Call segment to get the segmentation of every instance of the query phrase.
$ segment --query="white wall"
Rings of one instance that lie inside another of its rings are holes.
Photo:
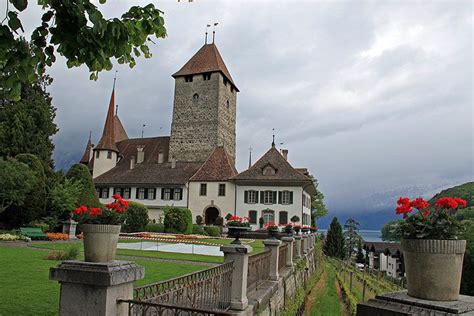
[[[108,151],[106,150],[99,150],[100,154],[99,153],[99,158],[97,158],[97,151],[94,151],[95,159],[94,158],[93,174],[93,178],[95,178],[99,176],[108,171],[116,166],[117,158],[117,153],[113,151],[111,151],[111,159],[108,159],[107,156]]]
[[[228,182],[189,182],[189,208],[193,215],[193,222],[195,222],[196,216],[199,215],[205,217],[204,211],[211,206],[216,207],[220,212],[219,216],[224,217],[229,213],[234,214],[235,206],[235,184]],[[226,189],[225,196],[218,196],[219,184],[223,184],[226,183]],[[206,196],[200,196],[200,189],[201,183],[207,183],[207,192]]]
[[[302,220],[302,199],[303,189],[299,186],[261,186],[241,185],[237,185],[236,188],[237,195],[236,202],[236,215],[241,216],[249,216],[249,211],[253,210],[257,211],[257,224],[251,226],[254,230],[258,228],[258,220],[262,215],[262,211],[269,209],[275,211],[275,223],[279,223],[279,211],[288,211],[288,222],[295,215],[300,218],[300,225]],[[253,204],[248,204],[244,203],[244,192],[248,190],[263,191],[269,190],[272,191],[293,191],[293,202],[291,205],[275,204],[263,204],[259,198],[259,203]],[[309,208],[304,208],[304,213],[310,215],[310,211]]]
[[[177,207],[187,207],[187,186],[172,186],[183,190],[182,195],[182,200],[161,200],[161,191],[162,187],[147,187],[150,188],[156,188],[156,196],[154,200],[146,199],[136,199],[136,193],[137,187],[131,187],[131,195],[129,199],[126,200],[130,201],[137,202],[145,205],[149,210],[149,218],[158,221],[161,215],[163,217],[163,211],[162,211],[165,206],[169,206],[173,205]],[[113,201],[113,192],[114,187],[112,185],[109,189],[109,199],[104,199],[100,198],[100,202],[104,204],[109,203]],[[127,187],[125,186],[116,186],[119,187]],[[96,186],[99,187],[105,187],[103,186]]]

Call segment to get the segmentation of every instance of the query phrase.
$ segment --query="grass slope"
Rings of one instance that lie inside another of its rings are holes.
[[[56,315],[58,310],[59,298],[59,283],[49,280],[49,268],[58,265],[59,261],[43,260],[48,252],[27,248],[17,248],[0,246],[0,266],[2,270],[0,274],[0,316],[19,315]],[[203,269],[203,267],[190,264],[185,264],[167,263],[152,261],[145,261],[137,260],[136,263],[145,267],[145,278],[135,283],[136,286],[148,284],[164,280]]]
[[[467,207],[474,206],[474,182],[469,182],[467,183],[443,190],[439,193],[434,196],[429,202],[432,204],[439,198],[442,197],[459,197],[467,201]]]

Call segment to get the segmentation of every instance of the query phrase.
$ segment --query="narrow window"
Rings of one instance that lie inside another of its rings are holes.
[[[230,105],[230,103],[228,99],[226,102],[227,109],[229,109]]]
[[[292,193],[294,192],[288,191],[282,191],[281,193],[281,197],[280,204],[282,204],[287,205],[292,204]]]
[[[288,222],[288,212],[286,211],[280,211],[279,214],[279,224],[287,224]]]
[[[193,102],[196,102],[194,103],[198,102],[199,98],[199,96],[196,92],[193,96]]]
[[[138,190],[137,199],[143,200],[144,198],[145,200],[145,188],[139,188]]]
[[[106,199],[109,198],[109,188],[102,188],[101,191],[101,197],[102,199]]]
[[[205,81],[210,80],[211,76],[211,73],[206,73],[204,74],[203,75],[203,80]]]
[[[163,200],[171,200],[172,193],[172,189],[170,188],[165,188],[163,192]]]
[[[202,183],[200,186],[200,196],[206,196],[207,194],[207,185],[206,183]]]
[[[187,76],[185,76],[185,82],[193,82],[193,76],[191,75]]]
[[[225,196],[226,194],[226,184],[219,184],[218,196]]]
[[[257,191],[251,190],[249,190],[247,194],[248,194],[248,204],[254,204],[258,202],[257,199]]]
[[[100,154],[100,151],[96,151],[96,158],[99,158]]]
[[[180,201],[178,200],[182,200],[182,188],[175,188],[173,191],[173,200]]]
[[[112,159],[112,153],[113,152],[109,151],[107,153],[107,159]]]
[[[257,211],[252,210],[250,211],[249,212],[249,220],[250,218],[249,223],[252,224],[257,224]]]
[[[155,199],[155,195],[156,189],[154,188],[148,188],[147,191],[147,199],[149,200],[153,200]]]
[[[125,199],[130,199],[131,193],[131,188],[125,188],[123,189],[123,193],[122,197]]]
[[[264,191],[263,202],[265,204],[274,204],[274,191]]]

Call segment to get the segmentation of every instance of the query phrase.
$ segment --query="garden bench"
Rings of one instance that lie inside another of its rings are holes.
[[[21,227],[20,229],[20,233],[21,235],[29,237],[33,239],[42,239],[47,237],[47,234],[44,233],[41,228],[29,227]]]

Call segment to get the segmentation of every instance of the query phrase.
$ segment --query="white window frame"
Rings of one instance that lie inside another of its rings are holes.
[[[138,192],[137,199],[142,200],[146,199],[145,198],[145,188],[138,188]]]
[[[150,200],[154,200],[156,199],[155,192],[154,188],[148,188],[147,191],[147,199]]]
[[[123,196],[121,196],[125,199],[130,199],[131,195],[131,188],[123,188]]]
[[[264,224],[269,224],[267,223],[271,222],[275,223],[275,216],[274,212],[268,211],[263,211],[262,213],[262,217],[264,220]]]
[[[289,205],[290,203],[290,191],[285,190],[287,191],[282,191],[281,198],[282,196],[282,199],[281,204],[285,205]]]
[[[164,188],[163,196],[163,200],[164,200],[168,201],[172,199],[172,189],[170,188]]]
[[[258,192],[259,191],[253,190],[249,190],[247,194],[248,196],[247,195],[247,200],[248,204],[256,204],[256,199]]]
[[[268,191],[264,191],[264,197],[263,204],[265,204],[270,205],[275,203],[275,201],[273,201],[273,191],[266,190]]]
[[[173,199],[174,201],[178,201],[182,200],[183,190],[180,188],[177,188],[173,189]],[[178,197],[179,195],[179,199]]]

